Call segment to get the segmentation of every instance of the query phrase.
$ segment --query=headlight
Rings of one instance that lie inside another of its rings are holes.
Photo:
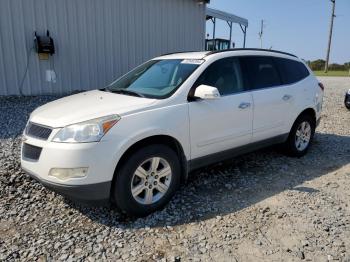
[[[87,121],[67,126],[61,129],[55,136],[52,141],[55,142],[72,143],[96,142],[100,141],[103,136],[120,120],[120,116],[116,115],[108,116]]]

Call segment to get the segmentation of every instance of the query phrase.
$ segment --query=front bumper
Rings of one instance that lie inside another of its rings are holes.
[[[113,158],[116,148],[110,145],[110,141],[105,142],[101,141],[97,143],[83,143],[79,144],[59,143],[51,142],[51,138],[56,134],[54,133],[46,141],[23,135],[24,141],[22,144],[21,157],[21,165],[23,170],[46,187],[73,200],[81,202],[104,204],[108,202],[110,198],[111,186],[115,168],[115,161]],[[65,180],[61,180],[53,176],[49,176],[51,168],[60,168],[64,169],[71,168],[87,168],[87,172],[85,177],[77,178],[72,178]],[[39,148],[40,151],[38,159],[30,159],[26,158],[22,148],[24,143],[32,147]]]
[[[68,185],[51,182],[40,178],[24,169],[28,175],[50,190],[51,190],[70,199],[74,201],[91,205],[101,205],[106,206],[110,204],[110,200],[111,182],[105,182],[93,184],[75,185]]]

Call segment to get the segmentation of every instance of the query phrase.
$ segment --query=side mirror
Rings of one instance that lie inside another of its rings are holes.
[[[204,99],[205,100],[216,99],[220,98],[220,94],[217,88],[211,86],[205,85],[201,85],[196,88],[194,96],[196,98]]]

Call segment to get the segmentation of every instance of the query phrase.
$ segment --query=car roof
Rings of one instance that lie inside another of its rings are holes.
[[[189,52],[182,52],[166,54],[162,55],[153,59],[205,59],[206,57],[213,56],[220,54],[225,54],[234,56],[245,55],[243,56],[256,55],[273,56],[287,58],[294,60],[299,59],[294,55],[289,53],[276,50],[265,49],[247,48],[235,48],[237,49],[232,49],[217,51],[211,51]]]

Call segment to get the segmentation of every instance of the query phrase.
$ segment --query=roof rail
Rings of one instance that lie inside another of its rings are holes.
[[[182,53],[197,52],[202,52],[200,51],[196,50],[198,51],[180,51],[167,53],[159,55],[160,56],[164,56],[169,55]]]
[[[231,49],[221,50],[216,51],[212,51],[206,54],[206,56],[210,56],[209,55],[223,52],[236,51],[262,51],[276,53],[292,56],[297,58],[297,56],[290,53],[285,52],[281,51],[268,49],[252,48],[235,48]]]

